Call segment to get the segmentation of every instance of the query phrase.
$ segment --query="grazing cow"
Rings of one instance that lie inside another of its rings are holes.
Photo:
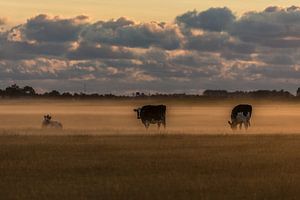
[[[63,127],[61,123],[57,121],[52,121],[51,119],[52,117],[48,114],[49,115],[45,115],[44,118],[43,122],[42,123],[42,128],[51,128],[62,129]]]
[[[246,130],[250,125],[250,121],[252,113],[252,106],[250,105],[245,104],[241,104],[234,107],[231,113],[231,123],[229,120],[228,122],[232,129],[234,130],[237,128],[238,124],[240,129],[242,128],[242,124],[244,124]]]
[[[149,128],[150,124],[157,124],[159,129],[162,123],[165,129],[166,125],[166,106],[164,105],[146,105],[140,108],[134,109],[135,112],[137,112],[137,119],[141,119],[141,120],[147,130]]]

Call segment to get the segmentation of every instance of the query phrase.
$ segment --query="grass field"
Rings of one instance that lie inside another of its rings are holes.
[[[273,199],[300,199],[300,135],[204,135],[200,136],[192,135],[156,135],[92,136],[0,136],[0,199],[152,199]]]
[[[294,103],[249,102],[253,105],[252,127],[247,131],[232,132],[227,123],[232,108],[237,102],[204,103],[200,102],[184,102],[102,101],[8,100],[0,102],[0,199],[110,199],[137,199],[141,200],[172,199],[230,199],[300,199],[300,104]],[[167,104],[167,129],[159,131],[153,124],[147,132],[138,119],[132,109],[146,104],[162,104]],[[64,126],[63,131],[41,129],[43,114],[51,113],[55,120],[59,120]]]

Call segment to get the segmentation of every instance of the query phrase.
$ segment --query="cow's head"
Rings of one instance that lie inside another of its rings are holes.
[[[243,112],[239,112],[239,114],[238,112],[234,119],[232,119],[232,122],[228,121],[229,124],[234,131],[237,127],[237,125],[243,123],[243,125],[244,123],[246,130],[249,124],[250,117],[250,113],[248,112],[246,116],[245,116]]]
[[[238,126],[237,121],[231,121],[233,122],[228,121],[229,124],[232,130],[236,130],[237,128],[237,124]]]
[[[134,112],[137,112],[137,119],[140,119],[141,109],[142,108],[140,108],[134,109]]]
[[[46,122],[50,122],[50,121],[52,117],[48,114],[49,115],[45,115],[44,118],[45,123]]]

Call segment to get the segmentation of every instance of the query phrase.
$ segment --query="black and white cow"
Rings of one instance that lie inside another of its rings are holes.
[[[62,129],[63,127],[61,123],[60,122],[51,120],[53,118],[49,115],[50,114],[46,115],[45,114],[44,119],[42,123],[42,128],[51,128]]]
[[[241,104],[234,107],[231,113],[231,123],[229,120],[228,122],[232,129],[234,130],[237,128],[238,124],[240,129],[242,128],[242,124],[244,124],[245,129],[249,129],[248,128],[250,125],[250,121],[252,113],[252,106],[247,104]]]
[[[141,120],[147,130],[149,128],[150,124],[157,124],[159,129],[162,123],[165,129],[166,125],[166,106],[164,105],[146,105],[144,106],[133,110],[136,112],[137,112],[137,119],[141,119]]]

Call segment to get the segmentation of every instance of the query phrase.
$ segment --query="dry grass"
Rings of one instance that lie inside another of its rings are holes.
[[[251,129],[247,133],[244,131],[233,133],[227,124],[232,106],[236,103],[230,102],[214,104],[185,103],[163,102],[168,106],[167,117],[167,130],[158,132],[154,125],[147,133],[131,109],[145,102],[109,102],[97,101],[89,102],[83,101],[75,102],[53,101],[1,101],[0,109],[0,199],[149,199],[274,199],[300,199],[300,173],[300,106],[296,104],[258,103],[253,101],[254,110]],[[41,130],[42,115],[50,113],[65,126],[63,131],[49,130]]]
[[[180,135],[172,135],[164,136],[159,134],[150,136],[143,135],[119,136],[0,136],[0,143],[0,193],[1,199],[146,199],[231,199],[300,199],[300,173],[300,135],[208,135],[204,136]]]

